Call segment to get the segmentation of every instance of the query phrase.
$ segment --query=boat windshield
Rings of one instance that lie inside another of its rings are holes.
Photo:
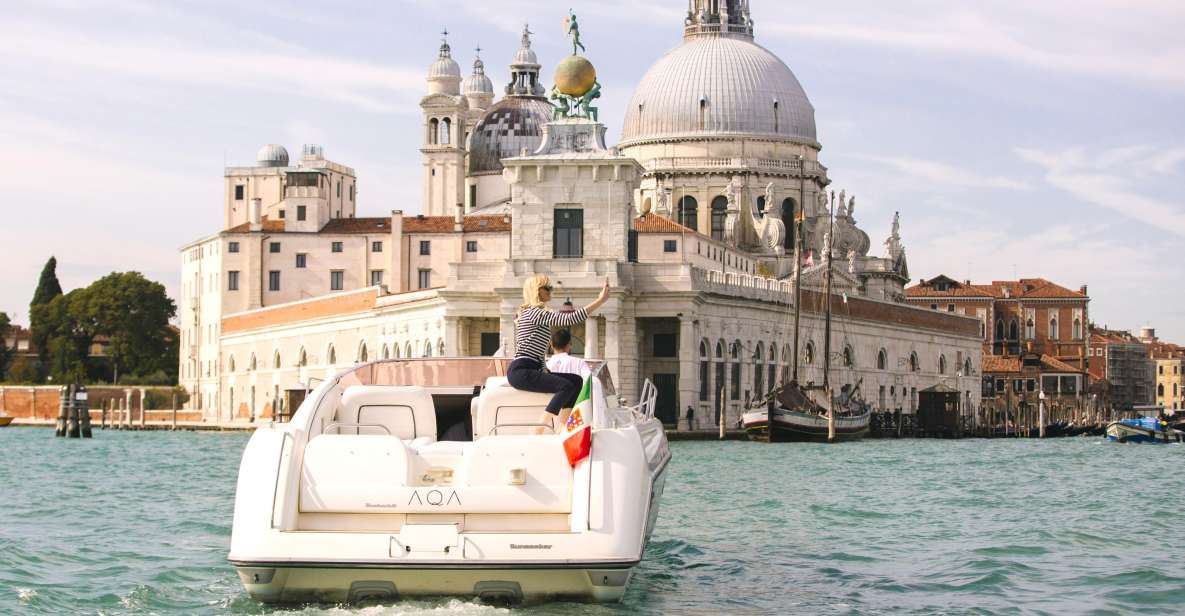
[[[340,377],[339,384],[343,389],[358,385],[416,385],[427,387],[471,388],[485,384],[489,377],[505,377],[511,362],[511,358],[491,357],[470,357],[466,358],[418,358],[381,360],[357,366]],[[616,395],[607,363],[602,360],[586,360],[594,376],[598,378],[606,395]]]

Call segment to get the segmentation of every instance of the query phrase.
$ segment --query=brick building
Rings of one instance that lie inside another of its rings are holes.
[[[1146,327],[1141,329],[1140,339],[1149,346],[1149,353],[1155,369],[1155,404],[1163,406],[1169,414],[1185,409],[1185,346],[1170,343],[1157,339],[1154,328]]]

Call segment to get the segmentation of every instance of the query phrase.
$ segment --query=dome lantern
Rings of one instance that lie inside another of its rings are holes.
[[[442,40],[437,59],[429,68],[427,78],[430,93],[434,94],[438,93],[456,95],[460,93],[461,75],[459,66],[451,57],[451,49],[447,41],[447,29],[442,32]]]

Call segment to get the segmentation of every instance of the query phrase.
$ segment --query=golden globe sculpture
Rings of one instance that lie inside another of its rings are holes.
[[[586,58],[576,55],[571,55],[564,58],[557,66],[554,73],[555,85],[560,93],[571,97],[578,98],[582,97],[590,91],[596,83],[597,76],[595,68]]]

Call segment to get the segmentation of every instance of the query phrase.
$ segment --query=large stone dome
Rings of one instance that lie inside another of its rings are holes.
[[[519,156],[524,148],[530,153],[537,150],[542,140],[543,126],[551,120],[553,107],[544,98],[521,96],[507,96],[492,106],[481,119],[470,135],[468,173],[499,172],[503,169],[501,162],[503,158]]]
[[[794,74],[778,57],[745,37],[721,36],[691,36],[651,67],[635,90],[626,112],[621,142],[623,146],[657,140],[692,139],[721,136],[777,137],[810,144],[817,144],[814,109]]]

